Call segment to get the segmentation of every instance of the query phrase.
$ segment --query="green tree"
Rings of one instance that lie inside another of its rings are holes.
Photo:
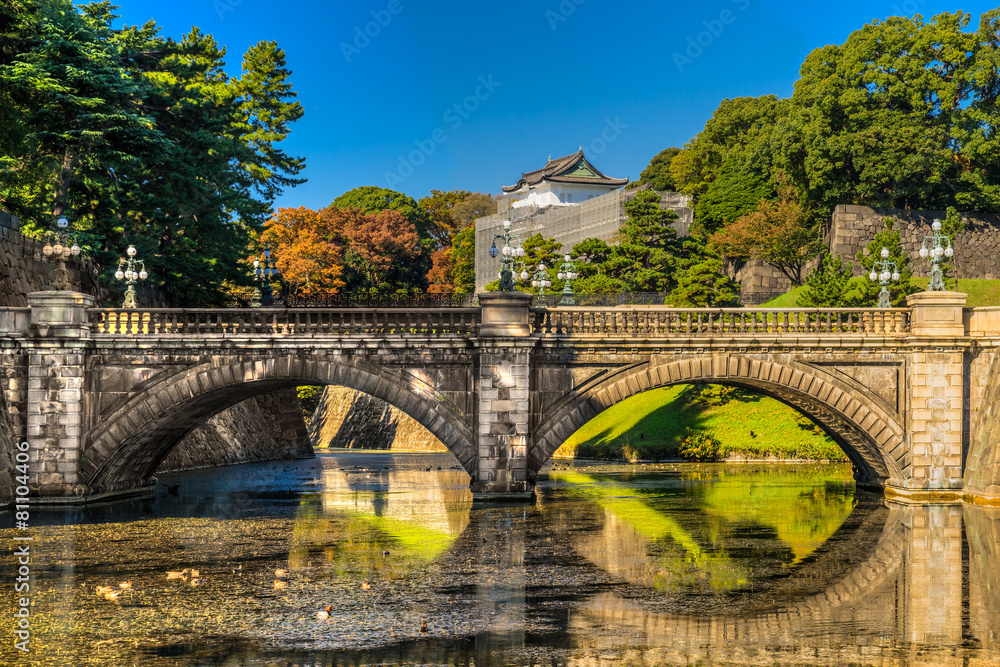
[[[302,105],[293,99],[297,96],[289,80],[291,72],[287,67],[285,52],[273,41],[260,41],[250,47],[243,57],[241,76],[232,83],[239,105],[242,133],[240,138],[251,150],[243,168],[253,179],[254,186],[268,205],[272,204],[285,188],[303,183],[306,179],[294,178],[304,167],[304,158],[291,156],[277,146],[290,134],[290,124],[300,119],[304,113]]]
[[[880,254],[883,247],[889,250],[888,261],[895,262],[900,279],[889,283],[888,287],[893,307],[905,306],[907,296],[918,291],[912,283],[912,273],[909,255],[901,248],[901,240],[899,232],[893,229],[895,221],[890,216],[883,219],[884,226],[866,246],[865,250],[858,253],[855,259],[863,269],[863,275],[857,277],[852,280],[851,297],[852,303],[846,304],[852,307],[873,307],[877,305],[880,286],[878,281],[872,281],[868,274],[872,272],[876,263],[882,261]]]
[[[679,307],[718,307],[735,306],[739,304],[739,284],[725,275],[722,259],[707,257],[679,271],[677,277],[677,285],[669,298],[671,305]]]
[[[26,220],[28,230],[37,225],[47,227],[54,217],[68,213],[75,223],[82,218],[90,225],[96,192],[107,193],[117,173],[138,170],[144,160],[158,161],[158,153],[171,148],[142,106],[122,104],[126,100],[144,97],[145,90],[123,64],[111,24],[110,3],[91,4],[84,13],[75,9],[69,1],[19,5],[21,10],[8,18],[12,22],[4,46],[4,64],[0,72],[0,91],[11,103],[5,106],[4,153],[0,160],[0,186],[3,205]]]
[[[589,238],[573,246],[572,253],[580,277],[574,284],[574,291],[583,294],[612,294],[627,291],[627,286],[622,281],[607,275],[605,264],[611,255],[613,249],[605,241],[594,238]]]
[[[605,241],[594,238],[588,238],[574,246],[572,250],[573,257],[582,259],[588,264],[593,266],[595,273],[600,265],[607,259],[610,253],[610,247]]]
[[[852,282],[853,274],[850,261],[845,264],[840,255],[834,256],[827,251],[820,255],[818,266],[807,278],[804,287],[797,299],[797,306],[809,308],[846,307],[857,301],[857,296],[850,293],[857,288],[856,282]]]
[[[925,22],[920,15],[875,21],[852,33],[844,44],[821,47],[807,56],[794,90],[790,129],[785,135],[786,170],[809,199],[825,210],[839,203],[906,208],[943,209],[951,204],[969,210],[1000,211],[1000,166],[992,157],[1000,147],[1000,116],[996,112],[1000,88],[996,82],[1000,9],[983,13],[978,31],[965,32],[971,17],[964,12],[942,13]]]
[[[676,187],[673,176],[670,170],[670,164],[675,156],[682,150],[673,146],[660,152],[651,159],[649,165],[641,172],[638,180],[632,186],[640,186],[648,183],[653,190],[660,191],[675,191]]]
[[[766,166],[747,164],[742,160],[747,156],[738,156],[726,160],[720,168],[716,177],[703,195],[694,204],[695,222],[692,227],[692,233],[710,234],[723,228],[755,210],[761,200],[774,198],[775,188]]]
[[[660,195],[652,190],[642,190],[623,205],[627,218],[618,232],[624,244],[640,244],[650,248],[671,249],[676,245],[677,233],[672,224],[678,217],[674,211],[660,207]]]
[[[452,278],[452,283],[456,292],[467,294],[473,293],[475,289],[475,225],[463,228],[455,237],[451,256],[452,266],[451,274]]]
[[[556,287],[557,280],[558,266],[563,260],[560,251],[563,245],[552,238],[546,239],[539,233],[523,240],[522,245],[525,251],[523,259],[529,278],[524,284],[519,283],[518,290],[533,293],[538,293],[539,289],[531,286],[531,281],[535,280],[540,265],[544,264],[546,274],[554,286],[549,291]]]
[[[578,263],[577,267],[581,277],[577,280],[573,282],[573,290],[578,294],[618,294],[629,291],[628,286],[621,280],[614,278],[603,273],[593,272],[588,273],[584,271],[588,265],[579,265]]]
[[[272,43],[261,43],[249,49],[240,78],[226,75],[223,48],[195,28],[179,41],[161,36],[155,23],[115,30],[111,3],[99,2],[77,8],[66,0],[53,0],[43,3],[25,2],[4,17],[0,80],[0,96],[7,95],[13,104],[0,113],[0,204],[21,216],[27,233],[42,233],[55,215],[66,213],[85,241],[86,250],[104,267],[102,278],[114,290],[122,287],[110,276],[126,243],[135,244],[151,275],[177,304],[221,303],[225,285],[248,281],[242,261],[251,238],[259,231],[282,189],[302,181],[295,178],[303,162],[275,148],[302,112],[288,83],[283,53]]]

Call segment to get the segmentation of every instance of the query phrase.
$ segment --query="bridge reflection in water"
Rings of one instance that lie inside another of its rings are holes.
[[[269,478],[237,468],[207,472],[178,496],[161,495],[152,514],[148,505],[89,510],[38,528],[37,553],[48,555],[34,566],[39,655],[55,658],[50,664],[165,664],[157,660],[171,655],[172,665],[433,664],[466,665],[650,665],[704,662],[827,664],[999,664],[1000,652],[1000,510],[971,505],[904,506],[854,491],[844,468],[690,465],[613,468],[560,466],[543,477],[536,506],[473,507],[466,474],[447,456],[349,454],[272,468]],[[126,603],[95,600],[92,590],[111,576],[131,577],[136,592]],[[163,570],[198,565],[209,582],[196,588],[163,580]],[[273,588],[274,568],[290,570],[287,588]],[[334,618],[318,622],[313,612],[333,604]],[[243,575],[228,574],[235,561],[243,562]],[[16,657],[2,646],[0,664]],[[9,601],[2,600],[0,612],[9,619]]]

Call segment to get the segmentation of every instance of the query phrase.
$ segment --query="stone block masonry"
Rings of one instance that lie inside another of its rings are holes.
[[[15,216],[0,210],[0,306],[27,307],[27,294],[31,292],[50,290],[54,279],[54,264],[43,260],[42,248],[45,244],[23,236],[20,232],[20,220]],[[67,263],[70,281],[78,291],[97,295],[100,291],[96,275],[96,267],[89,263],[72,257]]]
[[[530,375],[529,370],[534,341],[509,338],[480,340],[479,373],[477,377],[478,409],[478,467],[472,485],[472,490],[479,500],[506,500],[533,496],[534,475],[529,466]]]
[[[875,235],[884,228],[883,218],[891,217],[895,220],[894,229],[900,232],[902,247],[910,256],[914,277],[929,277],[930,261],[920,259],[918,253],[925,236],[931,234],[931,224],[935,218],[944,221],[946,211],[888,209],[849,205],[840,205],[835,208],[827,238],[827,244],[831,252],[853,261],[858,252],[862,252]],[[996,279],[1000,274],[1000,215],[969,213],[962,216],[966,229],[953,241],[956,249],[954,264],[957,278]],[[861,275],[861,268],[854,262],[855,275]]]
[[[943,220],[946,216],[946,211],[912,210],[845,205],[838,205],[832,214],[825,237],[826,245],[831,253],[851,262],[855,275],[862,275],[862,267],[856,262],[856,257],[884,226],[883,219],[890,216],[895,220],[894,229],[900,232],[902,247],[910,257],[914,277],[929,277],[930,262],[919,258],[919,250],[925,236],[931,234],[931,224],[935,218]],[[956,249],[954,277],[969,279],[996,279],[1000,274],[1000,215],[970,213],[963,215],[965,231],[953,240]],[[792,286],[789,280],[778,270],[757,260],[743,261],[728,260],[726,269],[729,276],[741,283],[741,300],[744,305],[754,305],[790,290]],[[812,262],[803,273],[807,276],[816,266]]]
[[[218,414],[196,428],[177,445],[158,467],[157,472],[237,464],[258,461],[299,458],[310,458],[314,456],[303,422],[295,388],[290,388],[246,400]]]
[[[448,452],[447,448],[425,428],[404,412],[384,401],[364,393],[346,387],[330,386],[325,388],[316,411],[309,423],[309,437],[315,449],[340,448],[441,452]]]

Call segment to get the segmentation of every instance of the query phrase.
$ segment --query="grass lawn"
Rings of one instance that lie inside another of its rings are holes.
[[[774,399],[740,390],[727,402],[718,405],[718,387],[704,388],[692,385],[678,385],[643,392],[611,407],[596,417],[571,436],[554,455],[566,457],[590,457],[609,460],[675,458],[680,457],[680,447],[689,429],[710,433],[721,442],[720,451],[725,458],[777,459],[848,460],[841,449],[817,427],[793,409]]]
[[[968,294],[966,307],[1000,306],[1000,280],[972,279],[959,279],[958,284],[958,291]],[[798,287],[767,302],[760,307],[777,308],[796,308],[798,296],[804,288]],[[912,283],[922,289],[926,289],[929,282],[929,278],[914,278]],[[950,280],[945,281],[949,289],[954,289],[954,281]]]

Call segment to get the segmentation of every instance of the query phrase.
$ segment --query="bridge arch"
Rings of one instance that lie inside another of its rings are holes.
[[[458,459],[467,472],[475,473],[476,457],[472,428],[443,396],[417,377],[407,377],[364,362],[344,362],[285,355],[262,359],[207,362],[166,377],[155,377],[132,396],[115,407],[87,437],[80,463],[81,481],[89,486],[92,493],[127,490],[146,484],[161,461],[188,432],[217,413],[255,395],[281,388],[303,385],[340,385],[372,395],[405,412],[437,437]]]
[[[795,408],[813,420],[840,445],[855,466],[857,483],[871,487],[902,486],[907,476],[904,471],[909,465],[905,431],[895,411],[882,399],[869,390],[820,368],[792,360],[782,362],[739,355],[719,355],[688,358],[661,364],[647,363],[624,369],[610,377],[586,384],[572,391],[545,411],[533,433],[534,450],[530,465],[536,473],[566,439],[579,428],[609,407],[639,393],[657,388],[679,384],[720,384],[741,387],[770,396]]]

